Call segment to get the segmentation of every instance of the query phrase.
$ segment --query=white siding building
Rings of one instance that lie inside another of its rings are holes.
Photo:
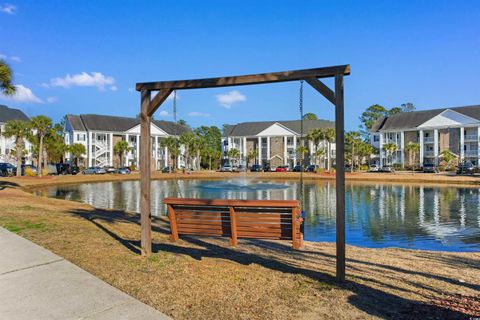
[[[16,155],[13,151],[16,147],[15,144],[15,137],[7,138],[2,134],[5,132],[5,127],[7,122],[13,120],[18,120],[29,121],[29,119],[21,110],[17,109],[10,108],[4,105],[0,105],[0,162],[6,162],[15,165],[17,164]],[[31,164],[32,162],[31,143],[27,140],[25,140],[25,147],[26,153],[21,161],[26,164]]]

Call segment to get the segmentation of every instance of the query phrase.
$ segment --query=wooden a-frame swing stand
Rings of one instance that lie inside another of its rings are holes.
[[[345,281],[345,182],[344,159],[344,95],[343,80],[345,76],[350,74],[350,65],[345,65],[319,68],[270,73],[188,80],[168,81],[141,83],[136,83],[136,90],[141,92],[141,135],[140,154],[141,188],[140,208],[141,212],[141,247],[143,255],[149,256],[152,250],[151,229],[151,204],[150,197],[151,169],[151,141],[150,137],[151,119],[155,112],[174,90],[250,85],[303,80],[309,84],[335,106],[336,154],[336,276],[339,281]],[[318,79],[335,77],[335,87],[333,91]],[[151,91],[159,91],[152,99]]]

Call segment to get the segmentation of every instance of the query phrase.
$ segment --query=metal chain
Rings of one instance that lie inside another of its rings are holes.
[[[301,166],[300,173],[300,197],[302,214],[303,216],[304,200],[304,190],[303,173],[304,167],[303,169],[304,161],[304,142],[303,138],[304,132],[304,123],[303,102],[303,80],[300,81],[299,97],[299,101],[300,121],[301,128],[300,132],[301,149],[300,161],[301,159],[300,168]]]

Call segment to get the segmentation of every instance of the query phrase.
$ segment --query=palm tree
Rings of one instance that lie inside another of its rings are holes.
[[[230,149],[228,152],[229,161],[231,159],[233,159],[235,164],[237,164],[237,162],[240,156],[240,151],[238,149],[234,148]]]
[[[387,143],[383,145],[383,148],[387,154],[387,163],[391,165],[393,153],[397,151],[398,149],[396,144],[392,143]]]
[[[82,155],[86,153],[86,149],[84,145],[80,143],[75,143],[71,145],[70,146],[68,149],[70,153],[71,153],[75,160],[75,165],[78,166],[78,160]]]
[[[335,142],[336,133],[334,128],[328,128],[324,129],[324,139],[326,140],[327,144],[327,170],[329,171],[331,167],[331,144]]]
[[[119,155],[120,159],[120,166],[123,166],[123,161],[125,153],[131,151],[132,149],[129,145],[128,141],[124,140],[119,140],[114,146],[114,153]]]
[[[314,154],[316,158],[316,159],[320,159],[322,164],[322,168],[326,167],[325,166],[324,158],[326,153],[325,148],[320,148],[319,150],[318,148]]]
[[[176,170],[177,165],[176,161],[175,161],[178,157],[180,153],[180,143],[178,138],[176,137],[168,137],[161,140],[161,147],[166,147],[169,153],[172,164],[170,166],[171,168],[175,168]]]
[[[301,145],[297,147],[296,151],[297,157],[300,157],[301,161],[300,163],[303,167],[304,163],[303,162],[305,154],[307,154],[309,151],[307,147],[303,145]]]
[[[64,125],[57,123],[48,129],[45,136],[44,143],[45,156],[44,160],[45,164],[47,159],[53,162],[63,162],[64,156],[67,151],[68,151],[68,147],[65,143],[64,138]]]
[[[405,148],[409,153],[410,161],[411,159],[412,168],[412,172],[416,171],[415,170],[416,160],[416,156],[417,154],[420,150],[420,145],[417,143],[411,141],[409,142],[408,142]]]
[[[30,127],[28,122],[23,120],[11,120],[6,123],[5,130],[3,135],[7,138],[15,137],[16,157],[17,163],[17,171],[16,175],[21,177],[21,170],[22,158],[24,147],[24,142],[29,133]]]
[[[31,129],[35,132],[38,137],[39,141],[38,152],[38,176],[42,178],[42,164],[43,166],[42,158],[44,154],[44,149],[43,145],[45,136],[47,132],[52,125],[52,120],[46,116],[40,115],[31,118],[30,125],[31,123]]]
[[[0,92],[4,95],[11,95],[15,94],[16,89],[12,82],[13,77],[13,73],[10,67],[4,60],[0,60]]]
[[[358,151],[356,147],[361,143],[361,140],[360,133],[355,131],[351,131],[346,133],[345,138],[346,145],[350,147],[351,155],[351,166],[350,171],[353,172],[353,170],[355,163],[355,156],[357,151]]]
[[[255,164],[257,164],[258,150],[254,149],[251,149],[247,154],[247,164],[249,163],[251,159],[254,159]]]
[[[318,152],[318,148],[321,141],[325,140],[325,135],[324,130],[320,129],[321,128],[317,128],[312,130],[307,134],[307,139],[313,142],[316,152],[317,150]],[[318,159],[315,151],[315,154],[314,154],[316,158],[315,161],[317,165]]]
[[[186,168],[187,169],[189,168],[191,153],[195,151],[197,136],[192,132],[184,132],[180,137],[180,144],[184,146],[185,151],[184,158],[185,156]]]

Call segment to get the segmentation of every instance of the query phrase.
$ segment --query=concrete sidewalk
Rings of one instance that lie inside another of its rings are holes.
[[[171,319],[165,315],[124,293],[69,262],[47,250],[0,227],[0,319],[114,319]]]

